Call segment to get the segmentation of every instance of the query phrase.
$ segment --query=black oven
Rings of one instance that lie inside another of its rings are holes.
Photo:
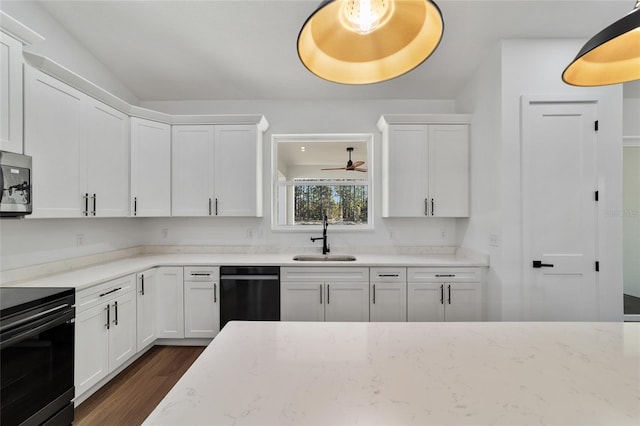
[[[70,288],[29,288],[5,287],[0,289],[0,303],[1,307],[0,322],[0,422],[3,426],[16,425],[69,425],[73,422],[74,374],[74,351],[75,291]]]

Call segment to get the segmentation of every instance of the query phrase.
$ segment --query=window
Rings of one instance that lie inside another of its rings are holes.
[[[371,162],[371,151],[372,135],[352,134],[342,135],[274,135],[272,140],[273,144],[274,186],[273,197],[273,228],[281,230],[312,230],[321,226],[325,213],[333,229],[372,229],[370,193],[372,177]],[[349,155],[352,162],[348,167]]]

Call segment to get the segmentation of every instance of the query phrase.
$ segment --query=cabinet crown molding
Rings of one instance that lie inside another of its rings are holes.
[[[389,125],[400,124],[471,124],[472,115],[468,114],[385,114],[380,117],[377,124],[378,129],[381,131],[385,130]]]
[[[110,106],[127,115],[172,125],[191,124],[255,124],[262,133],[268,129],[268,122],[263,114],[209,114],[187,115],[174,115],[156,111],[133,105],[109,92],[74,72],[47,57],[28,52],[23,52],[23,56],[29,65]]]
[[[1,31],[17,39],[25,45],[28,45],[44,41],[44,37],[23,24],[14,18],[2,11],[0,11],[0,31]]]

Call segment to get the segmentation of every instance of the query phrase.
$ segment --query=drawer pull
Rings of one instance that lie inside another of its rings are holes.
[[[399,277],[399,274],[378,274],[379,277]]]
[[[436,274],[435,277],[439,277],[437,278],[444,277],[454,277],[457,275],[453,274]]]
[[[107,292],[101,294],[98,296],[102,297],[107,295],[118,291],[121,290],[121,286],[120,288],[113,289]]]
[[[211,273],[205,273],[193,272],[192,271],[191,276],[211,276]]]

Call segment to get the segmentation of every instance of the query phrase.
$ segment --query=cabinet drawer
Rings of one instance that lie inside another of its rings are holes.
[[[197,266],[193,267],[184,267],[184,281],[188,281],[192,282],[197,281],[212,281],[219,280],[219,267],[215,266]]]
[[[407,272],[408,274],[408,282],[481,282],[481,268],[473,268],[459,267],[457,268],[408,268]]]
[[[89,288],[83,289],[76,292],[76,311],[80,312],[95,306],[101,303],[112,299],[121,295],[135,290],[136,278],[135,274],[124,276],[124,277],[96,285]]]
[[[290,281],[300,282],[301,281],[338,281],[342,282],[349,281],[369,281],[369,268],[347,267],[333,267],[329,268],[323,267],[286,267],[281,269],[281,281],[285,282]]]
[[[389,267],[383,268],[378,267],[370,269],[370,282],[395,282],[402,283],[406,282],[406,276],[407,269],[398,267]]]

